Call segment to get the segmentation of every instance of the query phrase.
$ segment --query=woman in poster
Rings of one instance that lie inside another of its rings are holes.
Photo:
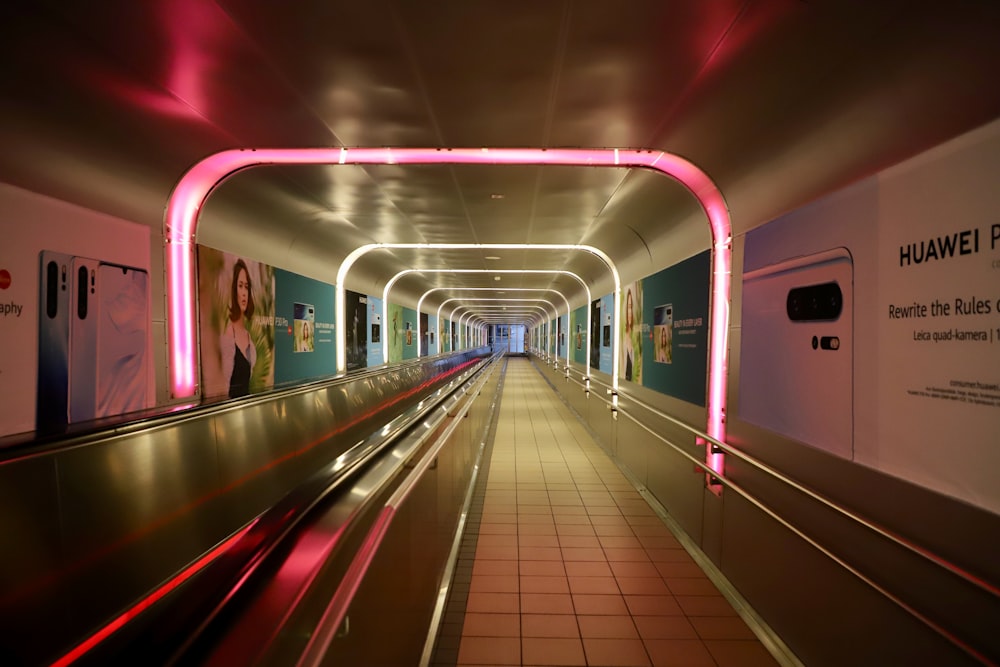
[[[620,355],[621,373],[625,380],[641,383],[641,319],[635,315],[637,308],[635,303],[640,286],[638,282],[627,286],[625,290],[625,299],[623,308],[621,345],[622,349]],[[641,317],[641,304],[637,309]]]
[[[251,338],[247,325],[254,313],[254,305],[250,275],[245,262],[241,259],[234,264],[230,294],[229,320],[220,337],[220,345],[223,376],[229,383],[228,395],[232,398],[249,394],[249,386],[253,368],[257,358],[256,348]]]

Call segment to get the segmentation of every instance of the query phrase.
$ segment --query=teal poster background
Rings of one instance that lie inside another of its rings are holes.
[[[281,384],[334,374],[336,370],[336,359],[334,326],[335,316],[334,311],[335,291],[334,286],[277,268],[273,270],[275,275],[275,357],[274,380],[276,384]],[[312,308],[311,318],[307,306]]]
[[[643,385],[655,390],[698,405],[705,405],[711,258],[708,250],[642,280],[642,357]]]

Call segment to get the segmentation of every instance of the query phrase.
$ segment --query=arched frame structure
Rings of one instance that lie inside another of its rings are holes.
[[[725,407],[728,373],[728,337],[732,250],[732,228],[730,216],[722,193],[704,171],[683,158],[663,151],[611,149],[473,148],[460,149],[424,148],[296,148],[292,149],[242,149],[223,151],[204,158],[185,173],[175,187],[167,204],[164,225],[168,302],[168,342],[170,389],[175,398],[191,397],[197,393],[198,357],[195,309],[195,245],[199,214],[210,193],[224,180],[241,170],[260,165],[465,164],[525,165],[553,165],[651,169],[672,177],[691,192],[707,215],[712,237],[712,295],[709,343],[709,384],[707,400],[707,434],[719,440],[725,440]],[[710,453],[707,458],[710,466],[721,474],[723,455]],[[620,290],[615,290],[615,312],[620,310]]]

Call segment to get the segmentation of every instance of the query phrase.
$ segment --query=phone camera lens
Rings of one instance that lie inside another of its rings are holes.
[[[811,341],[812,347],[814,350],[818,349],[819,345],[819,340],[817,336],[813,336]]]

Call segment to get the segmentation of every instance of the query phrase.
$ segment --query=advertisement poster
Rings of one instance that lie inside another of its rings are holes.
[[[643,333],[642,384],[657,391],[697,405],[705,405],[706,381],[708,350],[708,324],[710,285],[710,253],[705,251],[645,278],[642,283],[643,323],[638,327]]]
[[[61,431],[69,423],[153,406],[156,400],[151,330],[150,228],[4,184],[0,184],[0,226],[5,231],[0,253],[0,360],[0,436],[37,430],[45,432]],[[104,363],[98,363],[96,351],[102,350]]]
[[[367,367],[381,366],[384,362],[383,351],[382,304],[382,299],[373,295],[367,295],[367,318],[369,335],[367,349]]]
[[[401,316],[403,320],[403,335],[402,360],[417,358],[417,343],[419,334],[417,313],[414,309],[403,307],[401,309]]]
[[[389,362],[392,363],[398,362],[403,360],[403,350],[406,332],[403,317],[403,310],[402,306],[390,303],[388,309],[387,338],[386,342],[389,347]]]
[[[643,281],[640,280],[622,287],[621,307],[622,311],[620,319],[621,323],[620,338],[619,365],[620,379],[638,384],[643,384],[642,368],[643,350],[642,342],[643,320]]]
[[[439,325],[436,316],[429,315],[427,329],[428,335],[426,349],[428,355],[435,355],[439,353]]]
[[[366,367],[368,362],[368,296],[345,289],[345,295],[346,353],[347,372]]]
[[[600,364],[601,340],[601,298],[591,301],[590,308],[589,354],[590,355],[589,364],[592,369],[599,369]]]
[[[207,397],[227,396],[233,398],[269,389],[274,385],[275,357],[275,272],[269,265],[204,246],[198,246],[199,317],[203,395]]]
[[[421,356],[428,356],[430,348],[430,339],[433,330],[429,327],[429,316],[425,313],[420,313],[419,316],[420,348],[420,352]]]
[[[608,294],[600,299],[600,311],[598,320],[600,327],[600,340],[599,363],[596,367],[602,372],[609,374],[612,372],[613,355],[612,342],[612,329],[615,325],[614,318],[614,298],[612,294]]]
[[[275,356],[274,383],[280,385],[335,374],[336,366],[334,313],[335,290],[333,286],[281,269],[274,269],[275,287]]]
[[[439,352],[448,352],[451,350],[450,341],[450,324],[448,319],[441,317],[439,323],[439,339],[438,337]]]
[[[571,321],[570,328],[572,332],[572,343],[571,358],[577,363],[582,365],[586,364],[589,352],[589,347],[587,339],[586,324],[587,306],[583,306],[571,312]]]

